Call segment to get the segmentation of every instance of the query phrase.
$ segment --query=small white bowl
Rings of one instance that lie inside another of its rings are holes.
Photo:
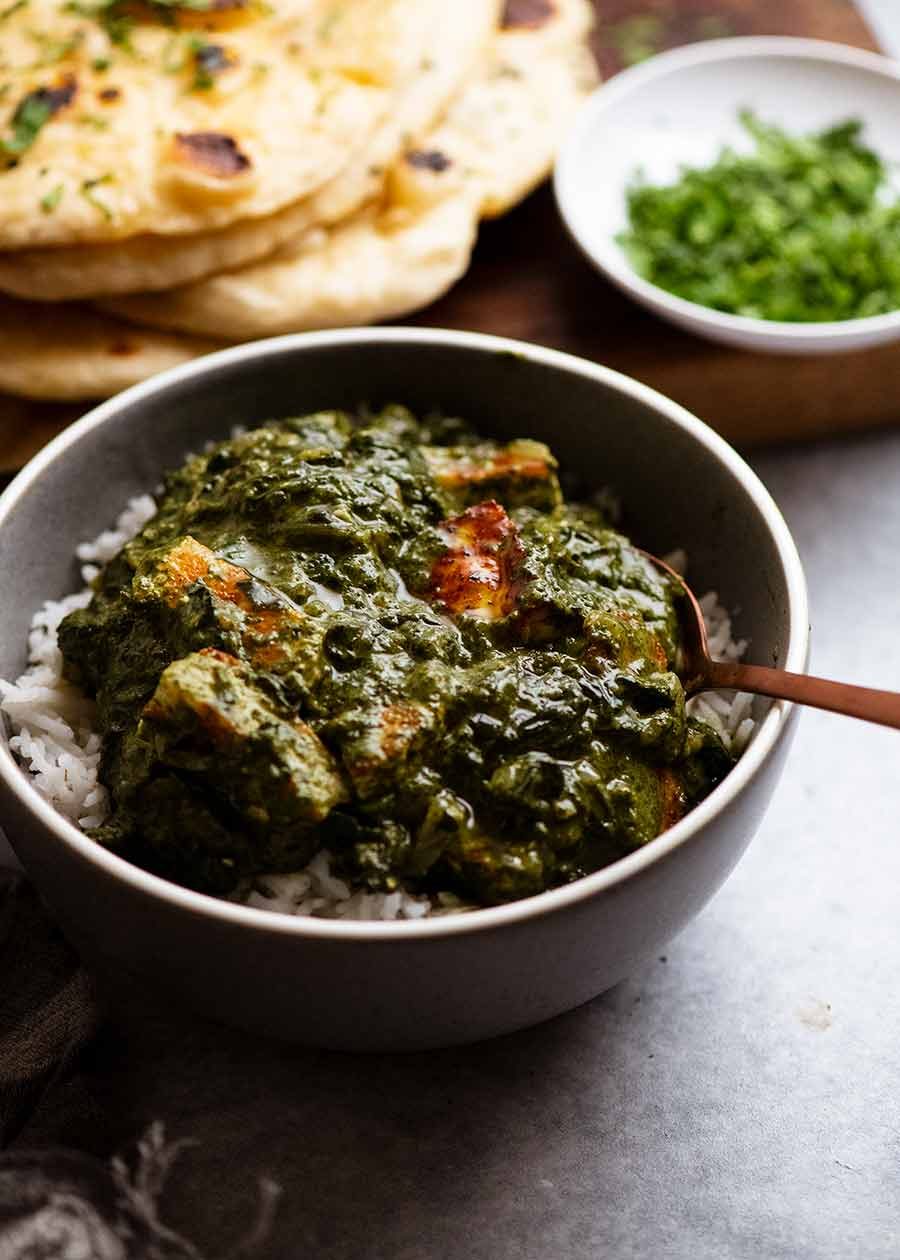
[[[884,315],[834,322],[789,323],[729,315],[677,297],[638,276],[616,238],[628,225],[626,192],[638,168],[653,183],[674,181],[682,165],[710,165],[725,144],[746,152],[753,144],[738,120],[743,107],[795,134],[818,130],[852,117],[864,121],[864,139],[888,162],[900,162],[900,65],[879,55],[823,41],[777,37],[724,39],[691,45],[655,57],[620,74],[596,91],[583,106],[556,164],[555,189],[559,210],[572,236],[595,266],[630,296],[664,318],[700,336],[749,349],[774,353],[815,354],[846,352],[900,339],[900,310]]]

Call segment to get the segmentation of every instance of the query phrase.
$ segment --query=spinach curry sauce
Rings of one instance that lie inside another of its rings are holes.
[[[297,869],[324,845],[345,877],[374,889],[449,890],[480,904],[508,901],[571,881],[648,842],[711,790],[732,764],[711,728],[686,716],[684,691],[673,670],[678,644],[673,588],[592,505],[564,502],[550,450],[525,439],[503,446],[481,440],[456,419],[418,421],[402,407],[390,407],[374,418],[330,412],[266,424],[198,455],[167,477],[156,516],[100,574],[91,606],[66,617],[59,634],[67,675],[96,698],[104,746],[101,773],[113,810],[95,837],[143,866],[186,885],[222,895],[253,873]]]

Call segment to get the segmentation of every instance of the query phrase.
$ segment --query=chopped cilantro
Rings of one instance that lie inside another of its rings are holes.
[[[235,58],[222,46],[198,36],[192,36],[189,45],[192,52],[195,72],[191,87],[192,91],[206,91],[215,87],[218,75],[227,70],[232,68],[237,64]]]
[[[217,78],[222,72],[234,68],[238,63],[234,55],[220,44],[212,41],[202,35],[193,33],[185,34],[173,32],[162,49],[161,60],[162,69],[168,74],[179,74],[190,66],[194,72],[189,87],[190,91],[208,91],[216,86]]]
[[[79,124],[90,127],[98,131],[103,131],[108,130],[110,124],[108,119],[98,115],[90,114],[80,114],[77,119]]]
[[[656,187],[636,178],[628,192],[629,228],[618,238],[640,276],[680,297],[720,311],[757,318],[792,322],[833,321],[880,314],[900,308],[900,202],[888,195],[888,170],[880,157],[861,142],[861,124],[853,119],[812,135],[792,136],[745,111],[740,118],[755,143],[754,151],[745,154],[726,148],[709,168],[684,168],[675,183]]]
[[[64,185],[58,184],[40,199],[40,206],[43,213],[48,214],[53,213],[61,202],[64,192]]]
[[[40,54],[33,64],[31,68],[43,68],[57,63],[67,58],[80,46],[84,39],[84,31],[76,31],[70,37],[60,40],[39,32],[30,31],[29,36],[40,50]]]
[[[47,95],[36,92],[24,98],[15,111],[12,118],[12,136],[0,139],[0,152],[7,158],[16,159],[29,149],[46,123],[52,117],[53,107]]]
[[[77,93],[77,84],[73,75],[67,75],[55,86],[38,88],[27,94],[18,104],[11,118],[12,135],[0,138],[0,156],[7,159],[6,165],[13,165],[34,143],[41,130],[50,118],[71,103]]]
[[[102,176],[83,181],[80,189],[81,195],[102,214],[107,221],[111,221],[113,217],[113,212],[101,198],[97,196],[95,190],[99,187],[113,182],[113,175],[108,173]]]
[[[127,51],[131,51],[131,35],[134,24],[133,18],[126,12],[120,0],[67,0],[63,7],[64,11],[97,21],[105,31],[111,43],[123,48]]]

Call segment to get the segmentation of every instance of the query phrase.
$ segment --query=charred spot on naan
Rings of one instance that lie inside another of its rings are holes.
[[[537,29],[553,20],[557,13],[556,6],[553,0],[506,0],[501,20],[501,29],[525,28],[530,29]]]
[[[439,174],[450,168],[452,161],[446,154],[437,149],[427,150],[416,149],[408,152],[405,156],[405,161],[414,169],[427,170]]]
[[[220,44],[198,40],[193,50],[193,66],[194,76],[191,88],[196,91],[208,90],[215,87],[219,76],[239,66],[239,59],[235,53]]]
[[[55,86],[38,88],[23,99],[18,109],[22,109],[26,104],[41,104],[49,110],[50,116],[55,116],[74,101],[78,90],[78,85],[75,76],[71,74],[65,74]]]
[[[427,207],[440,203],[463,188],[466,171],[444,149],[435,146],[410,148],[390,168],[386,184],[385,203],[396,211],[401,208],[421,212]]]
[[[42,86],[34,89],[21,98],[10,118],[10,135],[0,137],[0,158],[7,167],[16,165],[19,158],[34,144],[45,124],[72,105],[78,93],[78,82],[73,74],[64,74],[54,86]]]
[[[227,133],[204,131],[205,132],[176,133],[173,145],[173,156],[176,162],[186,168],[204,176],[226,180],[245,175],[252,167],[251,159],[243,152],[235,138]]]

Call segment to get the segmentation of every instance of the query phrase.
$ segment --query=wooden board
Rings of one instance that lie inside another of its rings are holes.
[[[723,349],[683,334],[638,308],[591,270],[568,239],[557,217],[550,189],[545,187],[510,215],[483,228],[470,272],[447,297],[407,322],[412,324],[472,329],[536,341],[608,364],[667,393],[741,445],[788,440],[900,422],[900,345],[852,355],[816,359],[764,356]],[[731,35],[774,34],[815,36],[874,49],[873,36],[850,0],[599,0],[595,51],[605,76],[657,51],[697,40]],[[17,468],[75,415],[72,409],[26,403],[0,396],[0,472]]]

